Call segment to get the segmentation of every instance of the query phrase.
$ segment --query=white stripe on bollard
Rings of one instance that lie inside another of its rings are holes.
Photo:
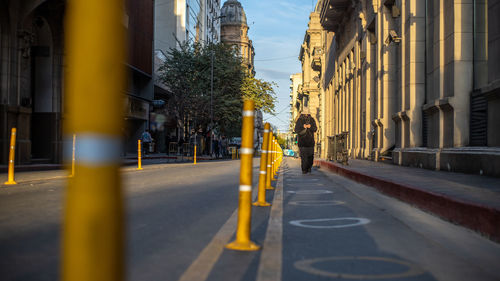
[[[95,134],[83,134],[79,136],[79,140],[75,146],[79,156],[76,160],[78,163],[89,166],[97,166],[117,164],[121,161],[120,156],[122,143],[121,138]]]
[[[239,191],[245,192],[249,192],[252,191],[252,186],[248,185],[240,185],[239,187]]]
[[[254,149],[252,148],[240,148],[240,154],[252,154],[254,153]]]
[[[254,116],[254,111],[245,110],[245,112],[244,110],[242,114],[243,116],[244,117],[250,117]]]

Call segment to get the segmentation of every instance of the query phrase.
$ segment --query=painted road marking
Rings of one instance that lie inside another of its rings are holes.
[[[306,260],[302,260],[295,262],[294,267],[307,273],[320,276],[334,278],[353,279],[366,280],[387,279],[406,278],[420,275],[425,273],[421,268],[411,263],[404,261],[390,258],[380,257],[328,257],[324,258],[319,258]],[[369,261],[382,262],[402,265],[408,268],[406,271],[398,273],[380,274],[357,274],[334,272],[319,269],[312,266],[317,263],[331,262],[335,262],[337,261],[350,261],[351,267],[355,269],[356,265],[361,269],[366,269],[366,263],[363,261]]]
[[[342,228],[353,227],[363,225],[370,223],[370,219],[362,218],[346,217],[344,218],[333,218],[311,219],[295,220],[288,222],[292,225],[307,228],[325,229],[334,228]],[[340,221],[355,221],[354,223],[350,223],[337,225],[314,225],[308,224],[306,223],[329,222],[333,222]]]
[[[315,183],[299,182],[288,182],[287,184],[290,186],[294,187],[303,186],[307,187],[316,186],[325,186],[325,184],[321,183]]]
[[[327,190],[301,190],[295,191],[291,190],[286,192],[300,195],[308,195],[325,194],[330,194],[334,192]]]
[[[281,281],[282,265],[282,238],[283,228],[282,224],[283,214],[283,168],[282,170],[278,175],[278,181],[276,187],[269,218],[269,220],[260,260],[257,275],[257,281]],[[283,162],[284,165],[287,162]]]
[[[193,280],[202,281],[206,280],[223,251],[226,244],[228,244],[235,231],[237,223],[238,213],[238,209],[236,209],[210,242],[203,250],[196,259],[181,276],[177,281],[189,281]],[[256,199],[258,193],[255,193],[252,202]]]
[[[198,280],[202,281],[206,280],[212,269],[222,253],[226,244],[227,244],[234,233],[236,227],[238,214],[238,210],[236,209],[231,216],[222,227],[210,242],[203,250],[194,262],[189,267],[177,281],[183,281]]]
[[[301,201],[293,201],[289,202],[290,205],[305,206],[332,206],[345,204],[346,203],[342,201],[332,200],[315,200],[317,201],[311,200],[303,200]]]
[[[292,181],[295,181],[296,179],[302,181],[306,182],[311,181],[319,181],[319,179],[315,178],[306,178],[300,177],[302,178],[295,178],[297,179],[292,178],[288,178],[284,180],[288,182]]]

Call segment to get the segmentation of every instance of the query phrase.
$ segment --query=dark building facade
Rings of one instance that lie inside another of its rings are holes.
[[[66,0],[1,0],[0,6],[0,164],[6,164],[8,159],[10,135],[11,128],[17,127],[16,164],[45,163],[61,163],[63,156],[63,123],[65,118],[64,93],[65,58],[64,53],[64,24]],[[130,71],[128,91],[125,95],[125,113],[127,126],[123,131],[128,140],[127,146],[131,151],[140,133],[146,128],[149,116],[149,109],[153,95],[152,69],[154,1],[139,1],[127,0],[125,7],[124,25],[129,36],[129,60],[125,63]]]
[[[129,82],[128,91],[126,97],[126,108],[125,110],[126,126],[123,130],[126,138],[125,147],[126,151],[133,152],[137,150],[137,141],[140,137],[143,131],[149,127],[150,108],[151,108],[154,95],[153,68],[154,19],[154,1],[150,0],[146,1],[126,0],[126,25],[129,43],[129,59],[128,63],[129,75]]]
[[[10,131],[12,127],[17,127],[16,163],[26,164],[34,162],[59,163],[62,159],[62,121],[64,117],[63,98],[64,72],[64,20],[65,1],[60,0],[36,1],[5,1],[0,1],[0,50],[1,54],[0,69],[0,163],[7,163],[9,149]]]

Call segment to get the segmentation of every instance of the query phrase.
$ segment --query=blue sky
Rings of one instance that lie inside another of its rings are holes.
[[[301,44],[302,44],[309,19],[309,15],[317,1],[315,0],[239,0],[242,4],[247,17],[247,22],[250,28],[249,32],[249,36],[253,43],[255,50],[255,66],[257,78],[276,82],[279,86],[275,89],[277,95],[276,112],[277,114],[275,118],[270,115],[263,115],[265,120],[275,126],[283,132],[288,130],[289,119],[290,88],[290,75],[301,72],[301,65],[298,59]]]

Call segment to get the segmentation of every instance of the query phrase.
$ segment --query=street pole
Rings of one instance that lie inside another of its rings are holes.
[[[211,126],[213,126],[213,88],[214,70],[214,53],[213,46],[212,44],[211,57],[211,84],[210,103],[210,114]]]
[[[214,61],[214,54],[213,45],[212,43],[211,58],[211,83],[210,102],[210,126],[211,130],[210,137],[210,147],[209,151],[211,156],[213,152],[213,136],[214,138],[213,129],[214,126],[213,121],[213,91],[214,65],[213,67]]]

